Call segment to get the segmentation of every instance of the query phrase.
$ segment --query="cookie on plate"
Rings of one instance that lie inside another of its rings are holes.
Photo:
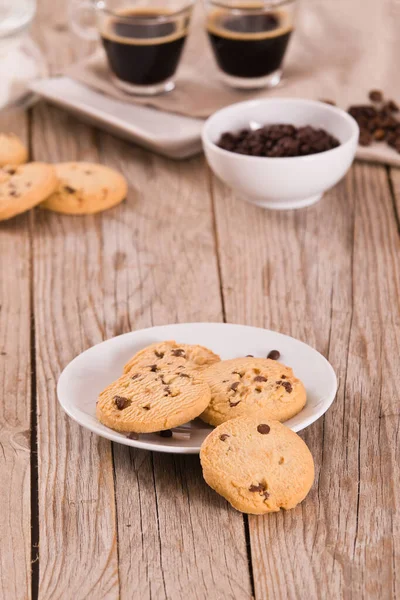
[[[292,369],[274,360],[261,358],[246,357],[222,361],[209,367],[203,371],[204,378],[211,387],[211,402],[200,417],[205,422],[215,426],[236,417],[258,415],[280,421],[285,421],[300,412],[306,403],[306,391],[301,381],[294,376]]]
[[[162,370],[153,364],[146,367],[139,367],[135,370],[123,375],[109,386],[100,394],[97,404],[97,418],[105,425],[117,431],[142,433],[159,431],[179,426],[197,417],[207,405],[210,399],[210,392],[209,387],[195,371],[182,368]]]
[[[57,189],[40,207],[61,213],[74,215],[93,214],[113,207],[121,202],[127,196],[127,183],[124,177],[115,170],[103,165],[83,162],[67,162],[54,165],[60,182]]]
[[[183,366],[201,371],[213,364],[220,361],[220,357],[207,348],[199,345],[179,344],[174,341],[165,341],[163,342],[157,342],[146,347],[134,355],[124,368],[124,372],[127,373],[132,369],[143,365],[154,364],[158,367],[173,368]]]
[[[230,502],[233,507],[242,512],[253,514],[261,514],[278,511],[282,508],[287,510],[293,508],[305,498],[311,488],[314,478],[314,462],[308,447],[298,435],[278,421],[249,417],[240,417],[220,425],[208,435],[201,447],[200,456],[204,479],[208,485]]]
[[[18,165],[26,162],[28,158],[28,153],[26,147],[16,135],[12,133],[0,133],[0,166],[13,165]]]
[[[37,205],[53,192],[57,185],[58,181],[54,168],[48,164],[37,162],[30,163],[17,166],[7,166],[0,169],[0,221],[8,219],[26,211]]]

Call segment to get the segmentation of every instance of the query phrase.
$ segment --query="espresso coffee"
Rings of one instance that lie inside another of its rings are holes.
[[[229,75],[242,78],[257,78],[269,75],[280,68],[292,31],[292,26],[289,16],[282,11],[266,12],[259,6],[236,7],[238,13],[230,9],[217,9],[210,13],[207,24],[207,30],[219,67]],[[247,11],[240,13],[240,9]]]
[[[181,15],[173,20],[168,18],[170,14],[155,10],[138,8],[119,13],[117,17],[110,17],[104,24],[101,31],[101,36],[110,66],[117,78],[130,84],[147,86],[159,83],[169,79],[174,75],[180,58],[187,34],[189,17]]]

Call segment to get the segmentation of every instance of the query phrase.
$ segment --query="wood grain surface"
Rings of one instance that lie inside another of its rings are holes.
[[[174,163],[83,124],[63,112],[40,101],[30,112],[1,119],[1,130],[13,129],[30,143],[33,159],[46,161],[83,160],[102,162],[121,171],[129,181],[128,199],[118,207],[93,217],[68,217],[37,209],[0,226],[0,388],[4,394],[0,412],[0,478],[1,537],[7,541],[7,552],[0,552],[0,598],[11,599],[216,599],[393,599],[399,595],[400,531],[399,411],[400,171],[357,163],[343,181],[316,206],[296,212],[268,212],[240,201],[209,173],[202,157]],[[338,397],[327,414],[302,433],[316,461],[316,481],[307,499],[293,511],[263,517],[243,517],[204,484],[197,456],[162,455],[115,445],[80,428],[61,411],[56,398],[57,376],[73,357],[96,342],[133,329],[168,323],[205,320],[235,322],[275,329],[299,338],[314,346],[332,362],[339,379]],[[41,0],[34,32],[55,74],[89,48],[67,32],[66,4],[54,11],[54,1]]]
[[[31,403],[31,339],[30,302],[31,288],[30,215],[26,214],[14,219],[0,223],[0,391],[2,399],[0,406],[0,512],[0,538],[4,546],[0,554],[0,598],[31,598],[31,582],[30,565],[31,561],[30,458]],[[22,113],[7,113],[0,116],[0,131],[14,132],[27,142],[27,116]]]

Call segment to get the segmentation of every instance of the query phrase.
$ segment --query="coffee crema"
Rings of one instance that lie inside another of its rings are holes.
[[[280,68],[293,28],[292,19],[289,13],[282,11],[266,11],[264,6],[260,4],[252,5],[239,5],[232,8],[221,8],[215,9],[209,14],[207,22],[207,32],[216,57],[217,62],[222,71],[232,76],[246,78],[257,78],[269,75]]]
[[[153,85],[167,80],[174,75],[181,55],[188,31],[189,20],[190,16],[184,13],[174,18],[167,10],[146,8],[138,8],[118,12],[117,16],[108,17],[103,24],[100,31],[102,41],[112,70],[118,79],[133,85]]]

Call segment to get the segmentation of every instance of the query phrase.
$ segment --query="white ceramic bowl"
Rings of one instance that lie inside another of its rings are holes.
[[[246,200],[263,207],[274,209],[293,209],[308,206],[318,201],[326,190],[334,186],[345,174],[353,161],[358,141],[359,129],[355,120],[343,110],[321,102],[301,99],[268,99],[250,101],[234,104],[216,112],[205,122],[202,133],[203,148],[210,167],[218,177]],[[223,150],[216,145],[222,133],[247,128],[255,129],[266,124],[277,124],[280,123],[292,124],[298,127],[308,125],[326,130],[340,141],[340,147],[317,154],[307,156],[278,158],[247,156]]]

